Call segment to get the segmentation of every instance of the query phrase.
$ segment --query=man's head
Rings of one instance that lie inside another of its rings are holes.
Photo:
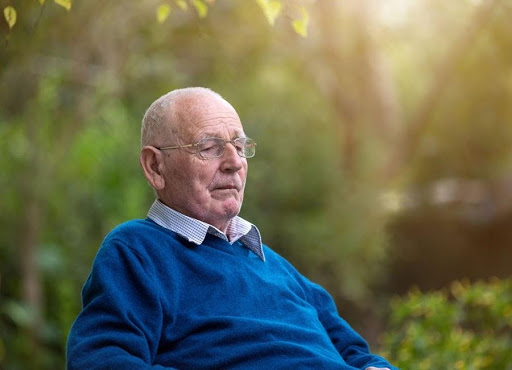
[[[220,138],[226,140],[232,140],[245,136],[241,122],[234,108],[218,94],[206,88],[187,88],[172,91],[156,100],[149,108],[144,117],[142,127],[142,146],[140,161],[146,178],[162,202],[177,211],[210,224],[225,232],[231,219],[239,213],[242,204],[247,171],[247,160],[238,154],[234,145],[226,142],[224,154],[218,158],[204,159],[197,154],[194,146],[165,150],[157,148],[194,144],[205,138]]]

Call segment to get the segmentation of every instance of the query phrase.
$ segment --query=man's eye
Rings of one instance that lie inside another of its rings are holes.
[[[213,151],[217,150],[218,146],[214,144],[208,144],[210,145],[205,145],[200,148],[200,151],[203,152]]]
[[[221,146],[220,144],[215,141],[205,141],[200,147],[199,149],[201,153],[206,154],[210,153],[214,153],[218,152]]]

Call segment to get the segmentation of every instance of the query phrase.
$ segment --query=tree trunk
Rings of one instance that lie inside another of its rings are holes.
[[[389,70],[375,43],[369,27],[372,22],[372,14],[369,10],[369,4],[367,0],[342,4],[328,0],[318,4],[319,59],[321,64],[310,72],[335,110],[339,118],[335,120],[343,148],[340,154],[342,166],[347,178],[351,178],[361,160],[361,146],[360,135],[371,135],[382,145],[386,147],[395,140],[400,118],[395,89]],[[351,32],[350,37],[342,37],[344,32]],[[350,22],[350,27],[339,26],[346,22]]]
[[[502,2],[499,0],[487,0],[475,9],[474,14],[469,20],[467,26],[462,29],[460,34],[454,39],[452,47],[448,48],[449,51],[438,65],[437,70],[433,75],[431,86],[424,97],[413,115],[411,120],[404,130],[401,139],[395,147],[395,151],[391,155],[391,159],[387,167],[385,176],[388,180],[392,180],[402,169],[414,155],[420,145],[422,132],[424,132],[430,122],[436,106],[440,101],[444,92],[449,85],[451,79],[455,73],[457,66],[467,51],[471,48],[478,36],[488,23],[495,10]]]
[[[27,122],[27,143],[29,150],[26,170],[21,179],[22,184],[21,189],[24,201],[24,223],[19,256],[20,260],[22,288],[22,300],[30,311],[32,320],[26,330],[28,360],[31,364],[31,368],[36,369],[40,367],[38,358],[40,342],[39,337],[42,324],[42,283],[37,258],[42,216],[41,205],[42,194],[40,194],[42,188],[40,178],[42,163],[39,159],[38,140],[38,122]]]

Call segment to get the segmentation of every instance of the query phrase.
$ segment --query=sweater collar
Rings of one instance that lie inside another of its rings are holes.
[[[202,244],[208,233],[225,240],[232,244],[239,241],[246,247],[257,255],[265,262],[265,258],[261,240],[261,235],[257,227],[239,216],[234,217],[229,225],[225,234],[215,227],[211,225],[178,212],[170,208],[157,199],[150,208],[147,217],[159,225],[168,229],[180,235],[189,241],[198,245]]]

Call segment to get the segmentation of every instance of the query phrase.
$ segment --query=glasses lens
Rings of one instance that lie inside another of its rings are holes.
[[[252,158],[255,154],[256,144],[253,139],[247,138],[240,138],[235,140],[235,145],[237,149],[238,154],[243,157],[248,158]]]
[[[218,138],[206,138],[199,141],[196,146],[197,151],[200,156],[205,159],[215,158],[220,157],[224,154],[226,141],[222,139]],[[232,142],[235,147],[238,154],[242,157],[247,158],[252,158],[255,154],[255,150],[256,144],[253,139],[247,138],[237,138]]]
[[[197,146],[197,150],[199,154],[202,158],[214,158],[222,156],[224,149],[224,142],[222,139],[214,138],[206,138],[198,142]]]

